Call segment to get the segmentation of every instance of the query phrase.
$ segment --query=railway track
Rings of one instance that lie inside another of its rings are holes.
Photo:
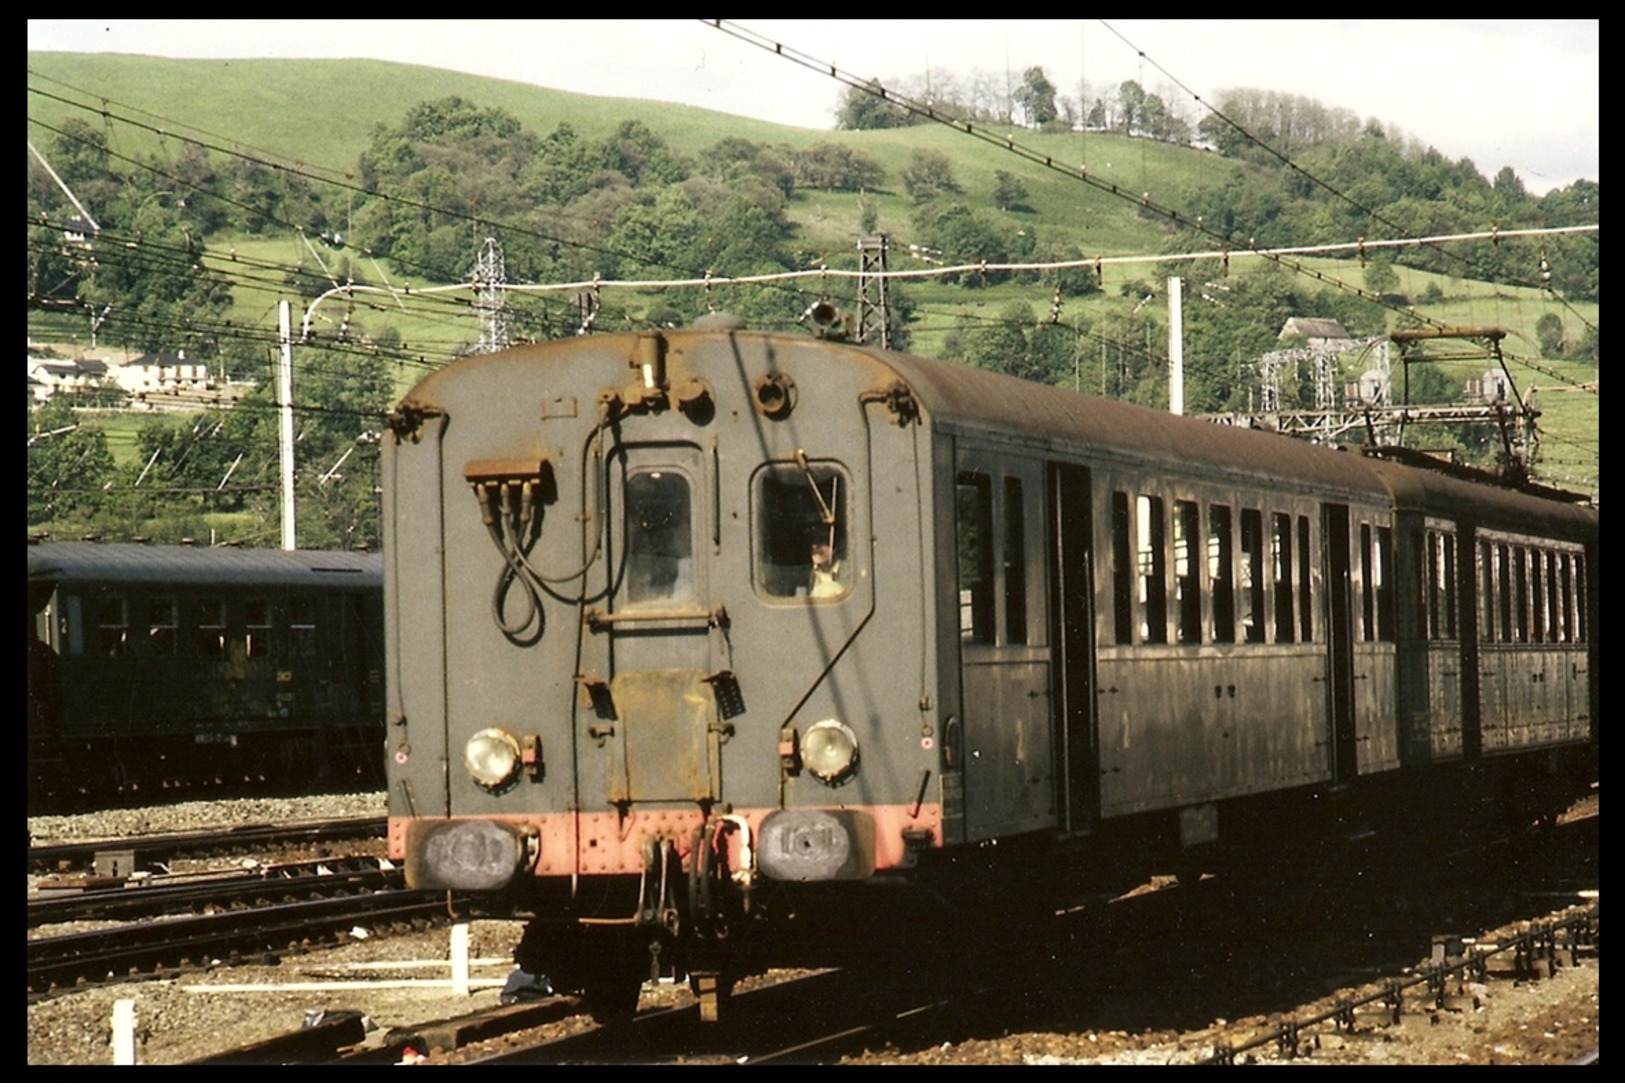
[[[55,872],[89,869],[100,856],[126,855],[136,867],[164,862],[178,856],[201,857],[229,855],[271,847],[383,838],[387,831],[387,819],[369,817],[270,824],[254,824],[148,836],[59,843],[28,847],[29,872]]]
[[[136,922],[84,932],[28,940],[28,990],[30,1001],[64,991],[107,983],[169,976],[221,962],[255,958],[271,960],[292,949],[342,942],[357,925],[373,932],[428,925],[448,914],[445,894],[389,888],[250,908],[197,917]]]
[[[116,887],[56,890],[46,889],[28,900],[26,917],[28,929],[73,922],[126,920],[185,914],[202,915],[290,901],[366,893],[403,887],[402,873],[377,857],[339,857],[267,866],[247,875],[238,872],[208,874],[182,879],[141,882]]]

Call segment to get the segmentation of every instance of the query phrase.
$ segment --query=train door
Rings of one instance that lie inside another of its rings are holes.
[[[964,799],[967,835],[973,839],[1044,828],[1056,823],[1049,636],[1044,519],[1045,473],[1041,462],[962,446],[958,453],[955,490],[964,747]]]
[[[709,558],[714,554],[712,485],[707,459],[697,446],[675,443],[621,446],[611,457],[611,591],[608,611],[589,618],[591,625],[609,638],[610,674],[605,691],[593,692],[596,700],[607,694],[612,709],[588,729],[597,738],[608,742],[606,798],[611,803],[702,800],[717,797],[716,766],[709,735],[715,715],[708,677],[713,675],[712,633],[726,620],[713,601]]]
[[[1334,784],[1345,784],[1354,778],[1357,768],[1357,746],[1353,700],[1354,683],[1353,614],[1349,509],[1345,504],[1324,504],[1322,537],[1325,542],[1326,583],[1328,603],[1328,717],[1331,724],[1332,778]]]
[[[1094,587],[1092,556],[1092,490],[1089,469],[1074,465],[1052,464],[1049,471],[1050,517],[1054,542],[1052,600],[1057,678],[1055,692],[1058,804],[1063,831],[1078,834],[1090,833],[1098,822],[1100,797],[1098,737],[1095,718]]]

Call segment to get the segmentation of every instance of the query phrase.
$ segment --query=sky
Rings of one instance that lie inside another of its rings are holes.
[[[1194,118],[1202,114],[1189,92],[1210,100],[1227,87],[1251,87],[1300,95],[1392,126],[1454,160],[1468,157],[1487,178],[1509,165],[1536,194],[1583,179],[1599,182],[1600,20],[843,20],[731,20],[741,30],[862,79],[895,80],[938,68],[964,77],[975,71],[1017,78],[1028,67],[1039,65],[1061,93],[1076,95],[1081,79],[1097,94],[1132,79]],[[806,128],[830,129],[844,85],[698,20],[36,20],[28,20],[28,50],[131,53],[187,58],[362,57],[433,66],[589,94],[674,101]]]

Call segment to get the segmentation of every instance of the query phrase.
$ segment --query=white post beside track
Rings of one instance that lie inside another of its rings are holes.
[[[470,994],[469,973],[469,926],[466,922],[454,924],[451,929],[450,950],[451,986],[453,994],[459,996],[466,996]]]
[[[137,1020],[134,999],[120,999],[115,1001],[112,1016],[111,1042],[113,1050],[113,1064],[117,1066],[132,1066],[136,1064],[136,1042],[135,1033]]]

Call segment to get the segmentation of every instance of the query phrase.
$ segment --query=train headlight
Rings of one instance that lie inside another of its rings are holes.
[[[490,727],[475,734],[465,744],[464,758],[465,766],[474,782],[486,790],[498,791],[510,785],[518,776],[521,766],[521,748],[518,740],[505,730]]]
[[[803,766],[812,774],[827,783],[836,784],[848,777],[855,769],[858,757],[858,741],[849,727],[836,719],[825,719],[807,729],[801,740],[800,753]]]

